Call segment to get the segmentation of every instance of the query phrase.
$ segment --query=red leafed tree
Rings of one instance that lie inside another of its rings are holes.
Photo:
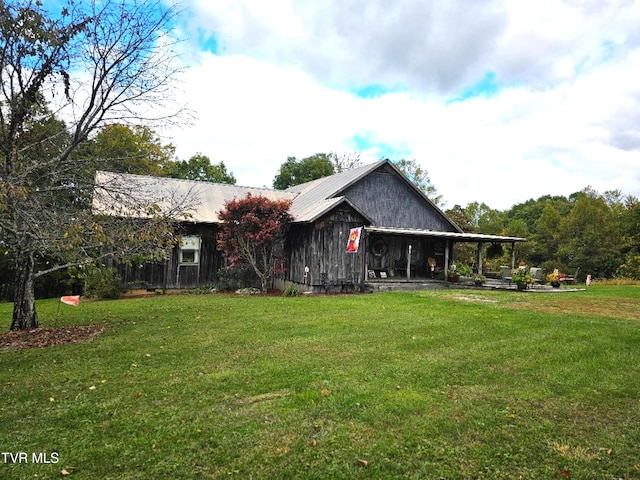
[[[218,240],[218,248],[224,252],[228,259],[232,268],[244,262],[252,267],[260,280],[262,292],[266,293],[268,281],[276,274],[282,273],[282,256],[286,231],[292,218],[288,211],[291,204],[289,200],[271,200],[262,196],[254,196],[249,193],[245,198],[225,202],[225,209],[217,213],[222,222],[220,234]]]

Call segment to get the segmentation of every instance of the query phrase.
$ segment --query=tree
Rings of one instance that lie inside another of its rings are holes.
[[[134,217],[147,216],[146,222],[123,217],[95,217],[88,206],[93,188],[92,172],[110,162],[86,154],[85,142],[103,126],[115,123],[149,123],[153,120],[176,118],[181,109],[172,105],[173,80],[181,70],[174,66],[173,40],[169,34],[176,11],[161,1],[131,2],[125,0],[79,3],[70,0],[56,13],[47,11],[40,0],[16,0],[0,3],[0,78],[2,87],[0,95],[0,234],[13,262],[16,278],[11,330],[38,328],[33,279],[58,270],[95,261],[107,252],[114,255],[124,254],[125,248],[162,250],[171,239],[170,221],[181,208],[175,202],[162,210],[156,202],[134,201],[129,212]],[[109,187],[113,199],[135,194],[136,184]],[[37,259],[47,257],[51,263],[38,265]],[[54,108],[64,123],[53,114]]]
[[[355,151],[350,153],[337,154],[336,152],[332,152],[328,154],[328,158],[331,162],[334,168],[335,173],[339,173],[345,171],[361,166],[361,160],[359,152]]]
[[[433,202],[437,205],[443,205],[443,200],[442,196],[437,194],[437,189],[432,183],[427,171],[422,169],[415,159],[411,160],[402,159],[393,162],[404,175],[418,188]]]
[[[278,173],[273,181],[273,188],[279,190],[283,190],[292,186],[297,185],[334,174],[335,172],[332,159],[329,154],[321,153],[299,160],[295,157],[288,157],[287,161],[282,164]]]
[[[235,199],[224,203],[226,208],[218,213],[222,224],[217,246],[226,254],[232,268],[243,263],[250,265],[260,279],[262,292],[266,292],[269,280],[276,274],[282,271],[282,255],[286,230],[293,217],[287,212],[292,202],[285,200],[273,200],[260,196],[253,196],[249,193],[245,199]]]
[[[92,140],[84,147],[88,155],[92,155],[99,160],[102,169],[114,172],[144,175],[165,176],[175,153],[175,147],[171,144],[163,145],[160,138],[147,126],[131,126],[117,123],[104,126]]]
[[[613,215],[610,207],[602,196],[588,188],[570,197],[576,199],[575,204],[569,213],[562,221],[560,225],[560,241],[557,253],[558,258],[570,268],[580,268],[583,273],[590,273],[598,277],[610,277],[623,262],[620,252],[620,246],[622,242],[622,235],[619,219]]]
[[[179,178],[189,180],[204,181],[218,183],[235,184],[236,180],[232,172],[227,172],[225,164],[221,161],[216,164],[211,164],[210,158],[198,152],[187,161],[181,161],[173,162],[168,169],[167,176],[174,178]]]

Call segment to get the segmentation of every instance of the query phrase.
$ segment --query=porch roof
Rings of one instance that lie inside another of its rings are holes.
[[[526,242],[528,238],[470,233],[449,232],[415,229],[378,226],[364,226],[365,231],[373,233],[395,235],[410,236],[433,237],[447,239],[451,239],[460,242],[482,242],[503,243]]]

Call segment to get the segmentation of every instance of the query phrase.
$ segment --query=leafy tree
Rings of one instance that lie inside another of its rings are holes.
[[[92,140],[84,148],[87,155],[92,155],[100,160],[101,168],[112,172],[159,176],[165,175],[175,153],[175,147],[171,144],[163,145],[159,137],[149,128],[145,126],[131,126],[117,123],[104,126]]]
[[[250,265],[260,279],[262,292],[266,293],[268,282],[274,275],[282,271],[282,254],[286,230],[292,218],[288,212],[291,202],[287,200],[273,200],[260,196],[253,196],[249,193],[245,199],[235,199],[224,203],[226,208],[218,213],[219,217],[222,222],[221,229],[218,240],[218,246],[226,255],[232,268],[244,264]]]
[[[297,185],[334,174],[335,172],[331,156],[323,153],[319,153],[309,157],[299,160],[295,157],[288,157],[287,161],[282,164],[278,173],[274,179],[273,184],[273,188],[279,190],[283,190],[292,186]]]
[[[438,195],[436,187],[432,183],[427,171],[422,169],[415,159],[412,160],[403,159],[393,162],[404,175],[417,187],[424,192],[427,197],[437,205],[443,205],[443,199],[441,195]]]
[[[50,13],[39,0],[0,1],[0,84],[0,234],[13,262],[15,274],[14,305],[11,330],[38,328],[34,289],[34,279],[70,266],[94,261],[106,252],[124,255],[127,248],[159,247],[171,239],[170,218],[180,209],[177,204],[171,213],[147,202],[132,202],[130,212],[144,213],[149,221],[141,222],[129,218],[95,217],[86,204],[94,186],[90,173],[110,162],[86,154],[81,146],[102,127],[114,123],[146,122],[179,113],[179,107],[171,113],[172,81],[180,70],[173,66],[173,40],[169,35],[176,10],[160,1],[134,2],[123,0],[83,3],[70,0],[58,12]],[[110,196],[131,196],[137,185],[130,184],[118,187],[109,186]],[[50,112],[55,109],[63,114],[64,124]],[[36,262],[45,257],[49,259],[49,264]],[[53,98],[51,109],[45,98]]]
[[[209,158],[202,154],[198,153],[186,161],[179,161],[172,163],[167,172],[167,176],[180,179],[203,181],[218,183],[235,184],[236,180],[233,173],[227,172],[226,165],[222,161],[216,164],[212,164]]]
[[[473,226],[472,222],[472,218],[467,211],[468,210],[457,204],[453,207],[445,211],[446,215],[452,220],[465,232],[470,233],[475,232],[474,224]]]
[[[557,253],[558,259],[572,269],[580,267],[583,272],[592,274],[599,277],[609,277],[613,275],[618,267],[622,263],[619,247],[621,243],[621,233],[618,219],[612,214],[611,209],[603,198],[591,190],[586,189],[569,197],[576,199],[574,207],[562,221],[560,225],[560,242]]]
[[[361,160],[359,152],[355,151],[356,152],[339,154],[332,152],[327,156],[333,165],[335,173],[338,173],[356,168],[361,165]]]

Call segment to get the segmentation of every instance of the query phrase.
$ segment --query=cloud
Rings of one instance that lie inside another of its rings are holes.
[[[477,201],[502,209],[547,194],[571,194],[589,185],[601,191],[619,188],[626,194],[640,195],[640,85],[636,84],[640,74],[640,5],[632,2],[581,2],[546,0],[533,4],[516,0],[481,2],[448,2],[442,5],[406,0],[392,5],[378,1],[307,2],[299,1],[202,0],[188,3],[183,32],[194,42],[185,45],[184,60],[192,65],[185,79],[185,100],[198,111],[198,121],[190,128],[170,131],[182,159],[198,152],[225,163],[243,185],[270,186],[279,166],[290,156],[304,157],[319,152],[360,150],[364,161],[393,156],[417,159],[450,206]]]

